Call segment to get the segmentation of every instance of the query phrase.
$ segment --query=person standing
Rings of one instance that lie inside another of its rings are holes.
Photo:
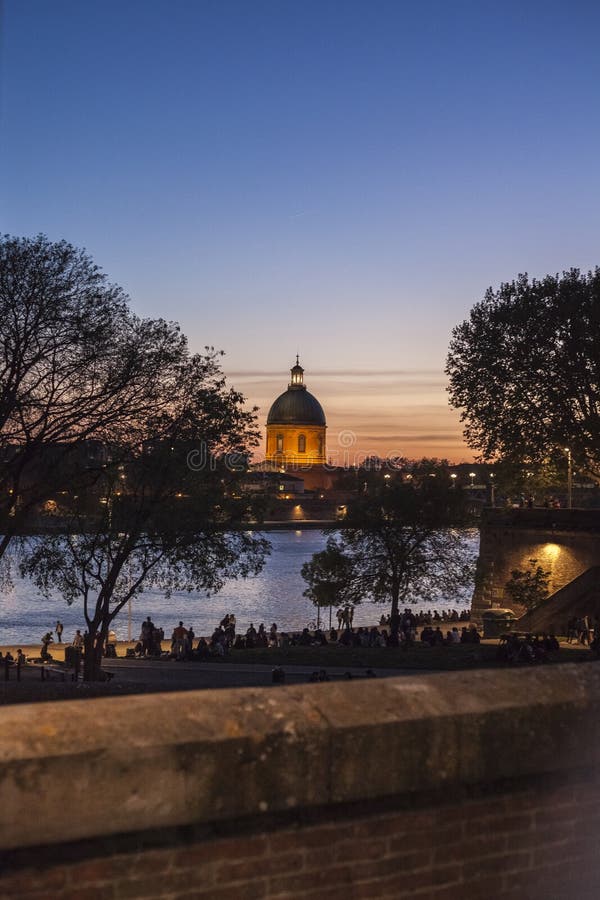
[[[83,637],[80,630],[78,628],[72,642],[72,646],[80,651],[83,647]]]
[[[154,625],[149,615],[145,621],[143,622],[141,630],[141,638],[143,655],[146,656],[151,655]]]
[[[180,661],[185,658],[186,639],[188,633],[184,626],[182,621],[180,621],[178,626],[174,629],[172,637],[172,647],[176,660]]]
[[[195,633],[192,626],[190,626],[187,631],[187,634],[185,640],[185,652],[186,658],[191,659],[192,657],[193,646],[193,642],[195,638]]]
[[[56,621],[55,631],[59,643],[62,643],[62,634],[64,629],[63,624],[58,620]]]

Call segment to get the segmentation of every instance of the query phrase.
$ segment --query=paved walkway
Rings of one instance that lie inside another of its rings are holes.
[[[157,660],[146,660],[108,659],[103,661],[103,669],[113,674],[121,682],[140,684],[151,684],[167,688],[177,689],[181,687],[200,688],[204,687],[263,686],[272,684],[272,675],[273,665],[263,664],[233,664],[225,662],[180,662]],[[422,674],[429,674],[422,670],[406,669],[376,668],[372,670],[365,667],[350,666],[346,667],[326,666],[325,670],[331,680],[342,680],[347,678],[347,672],[354,678],[365,679],[371,670],[376,677],[385,677]],[[286,676],[286,684],[306,684],[314,671],[320,671],[313,666],[286,665],[282,666]]]

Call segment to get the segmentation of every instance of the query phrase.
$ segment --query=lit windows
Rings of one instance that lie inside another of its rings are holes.
[[[298,452],[301,453],[305,453],[306,451],[306,437],[303,433],[298,436]]]

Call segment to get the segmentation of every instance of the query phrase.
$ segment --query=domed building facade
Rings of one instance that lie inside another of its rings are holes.
[[[266,431],[266,460],[280,467],[291,465],[311,466],[324,464],[326,460],[326,418],[321,404],[307,389],[304,383],[304,370],[296,357],[296,364],[290,369],[291,377],[287,390],[274,401],[268,413]]]

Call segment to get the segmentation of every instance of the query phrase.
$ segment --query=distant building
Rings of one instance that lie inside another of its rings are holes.
[[[289,499],[293,496],[304,494],[304,480],[300,477],[276,471],[252,471],[244,477],[244,485],[247,491],[258,493],[267,493],[272,494],[284,499]]]
[[[266,432],[266,460],[278,467],[323,465],[326,461],[326,421],[323,409],[319,402],[304,386],[304,369],[300,366],[298,356],[296,363],[291,369],[291,379],[286,391],[275,400],[268,413]]]

